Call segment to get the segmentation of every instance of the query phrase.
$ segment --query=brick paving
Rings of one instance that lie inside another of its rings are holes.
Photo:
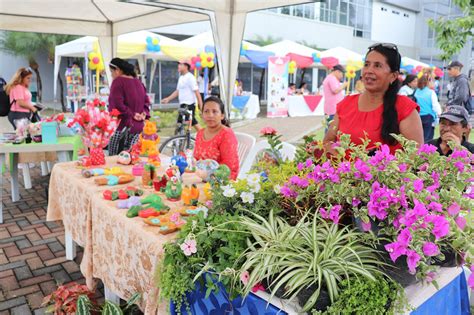
[[[64,234],[64,228],[61,222],[46,222],[47,197],[45,189],[49,182],[49,176],[42,177],[38,167],[34,167],[31,172],[33,188],[25,191],[20,175],[20,201],[12,204],[9,175],[3,177],[3,195],[4,223],[0,225],[0,315],[17,315],[44,314],[44,308],[40,307],[44,297],[56,289],[58,283],[66,284],[75,281],[79,283],[86,283],[80,271],[79,264],[82,258],[82,249],[78,247],[77,256],[74,261],[67,261],[65,257]],[[103,290],[100,284],[97,293],[97,297],[103,300]]]

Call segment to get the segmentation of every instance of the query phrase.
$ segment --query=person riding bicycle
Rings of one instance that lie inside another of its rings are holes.
[[[196,99],[200,110],[202,109],[202,100],[197,82],[194,76],[189,72],[190,68],[190,64],[186,62],[178,62],[178,72],[181,74],[178,80],[177,89],[170,95],[161,100],[162,104],[166,104],[177,97],[179,100],[180,108],[186,108],[192,112],[192,126],[198,131],[201,129],[195,117],[196,103]],[[179,115],[177,123],[183,123],[181,115]]]

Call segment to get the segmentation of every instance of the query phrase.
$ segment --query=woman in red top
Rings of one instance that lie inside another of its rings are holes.
[[[419,145],[423,144],[423,132],[418,105],[405,96],[397,95],[399,87],[398,76],[400,67],[401,57],[396,46],[392,44],[385,43],[372,45],[367,53],[362,73],[362,80],[366,89],[362,94],[348,96],[338,104],[336,115],[324,140],[327,150],[331,153],[331,144],[338,139],[338,132],[350,135],[353,143],[362,144],[364,137],[370,139],[369,149],[374,149],[377,142],[389,145],[392,153],[402,147],[390,134],[402,134],[405,138],[416,141]]]
[[[239,161],[237,149],[237,139],[226,118],[225,117],[225,107],[222,101],[213,95],[205,100],[202,109],[202,116],[207,127],[198,131],[194,151],[194,157],[198,160],[212,159],[216,161],[220,164],[224,164],[228,166],[231,172],[231,179],[236,179],[239,169]]]

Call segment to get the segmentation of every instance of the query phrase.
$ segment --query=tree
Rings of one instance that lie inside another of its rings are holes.
[[[259,35],[258,34],[254,40],[250,40],[248,41],[256,45],[263,46],[269,45],[274,43],[277,42],[281,41],[281,38],[275,38],[271,36],[264,37]],[[263,86],[266,70],[267,69],[263,68],[261,74],[259,88],[259,99],[263,99]]]
[[[463,16],[448,20],[448,19],[442,17],[437,20],[429,19],[428,22],[429,27],[435,31],[435,38],[437,45],[443,52],[439,57],[443,60],[449,60],[462,49],[473,35],[474,23],[474,5],[470,4],[472,0],[453,0],[453,3],[459,7],[463,13]]]
[[[1,39],[0,37],[0,49],[14,55],[23,57],[27,59],[30,67],[36,73],[38,101],[42,102],[42,83],[39,66],[36,57],[42,53],[47,53],[48,63],[54,63],[54,55],[56,46],[77,38],[77,36],[38,33],[16,32],[7,31]],[[66,111],[64,100],[63,82],[60,75],[58,75],[59,82],[61,89],[61,103],[63,111]]]

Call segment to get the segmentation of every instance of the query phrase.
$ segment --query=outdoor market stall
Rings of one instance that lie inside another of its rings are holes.
[[[260,111],[260,104],[258,95],[252,94],[246,94],[248,95],[234,96],[232,100],[232,106],[230,114],[230,119],[256,119]]]
[[[321,95],[289,95],[288,98],[288,114],[290,117],[313,116],[324,116],[324,97]]]

